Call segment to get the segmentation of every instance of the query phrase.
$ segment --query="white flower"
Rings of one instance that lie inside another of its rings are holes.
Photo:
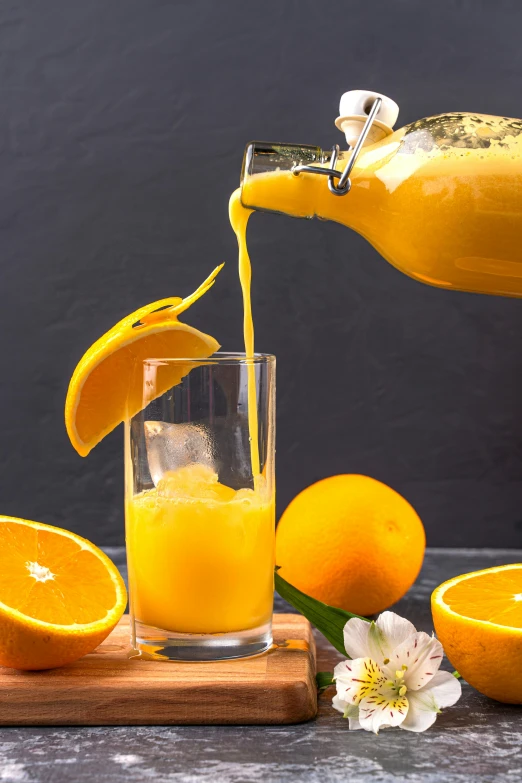
[[[452,674],[439,670],[443,655],[443,647],[437,639],[423,632],[417,632],[412,623],[392,612],[383,612],[376,621],[369,623],[357,618],[350,619],[344,627],[344,642],[347,654],[353,659],[340,662],[334,669],[337,692],[332,705],[348,719],[350,729],[363,729],[377,733],[381,727],[396,726],[414,732],[424,731],[434,723],[442,708],[455,704],[461,696],[461,684]]]

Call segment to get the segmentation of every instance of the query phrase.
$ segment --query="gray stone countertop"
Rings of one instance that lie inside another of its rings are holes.
[[[462,698],[455,707],[448,709],[426,733],[414,734],[396,729],[383,730],[378,737],[362,731],[349,732],[346,721],[331,708],[332,688],[320,697],[318,719],[294,726],[88,727],[0,728],[0,782],[5,783],[162,783],[193,783],[203,781],[218,783],[356,783],[363,781],[383,783],[462,783],[472,781],[511,783],[522,780],[522,708],[493,702],[464,684]],[[522,562],[522,550],[429,549],[418,582],[395,608],[414,623],[419,630],[432,631],[429,597],[434,587],[454,575],[499,564]],[[317,633],[318,670],[331,670],[341,656]],[[125,574],[125,561],[123,548],[106,550]],[[275,611],[289,611],[288,606],[277,597]]]

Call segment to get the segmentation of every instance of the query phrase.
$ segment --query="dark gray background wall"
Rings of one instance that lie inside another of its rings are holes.
[[[251,138],[315,143],[326,147],[343,139],[333,125],[341,92],[354,88],[377,89],[395,98],[401,107],[398,126],[424,116],[454,109],[521,117],[522,5],[516,0],[439,0],[438,4],[409,0],[266,0],[257,3],[244,0],[92,0],[88,2],[11,0],[0,5],[0,109],[1,365],[0,512],[66,526],[104,545],[123,542],[121,427],[84,460],[69,445],[63,423],[63,405],[69,377],[82,353],[100,334],[133,309],[163,296],[189,294],[220,260],[228,263],[213,291],[190,311],[190,322],[215,336],[227,350],[241,349],[241,305],[235,240],[227,221],[228,196],[238,183],[243,146]],[[254,270],[254,306],[258,349],[278,355],[278,490],[281,510],[298,491],[319,478],[342,472],[364,472],[391,484],[414,504],[424,521],[430,545],[522,545],[522,301],[439,291],[416,283],[389,267],[363,239],[338,225],[259,214],[252,219],[249,234]]]

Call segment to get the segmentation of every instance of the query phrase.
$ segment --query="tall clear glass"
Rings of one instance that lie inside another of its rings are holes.
[[[257,654],[271,647],[272,629],[275,510],[275,356],[257,354],[250,360],[244,354],[218,353],[208,359],[149,359],[137,368],[143,380],[143,410],[125,424],[126,539],[133,648],[146,655],[165,660],[216,660]],[[253,476],[251,449],[255,447],[257,433],[260,473]]]

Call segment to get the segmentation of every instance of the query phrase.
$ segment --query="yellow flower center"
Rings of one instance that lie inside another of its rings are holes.
[[[395,670],[395,680],[390,679],[385,683],[386,687],[390,688],[396,691],[399,697],[403,697],[407,694],[408,689],[404,681],[405,672],[407,671],[408,667],[403,664],[401,670]]]

